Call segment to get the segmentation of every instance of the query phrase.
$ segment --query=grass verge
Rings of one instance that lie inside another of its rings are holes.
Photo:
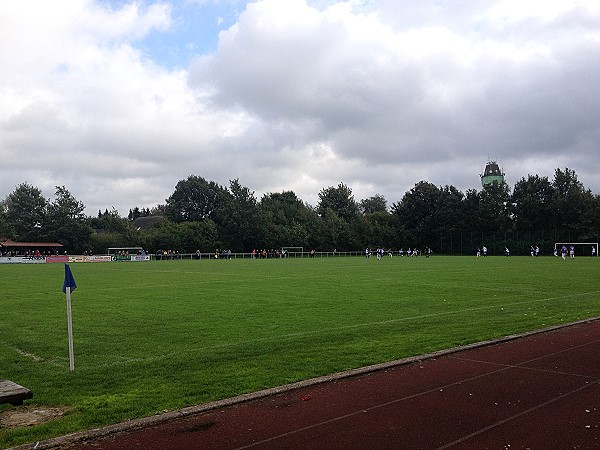
[[[600,265],[594,257],[564,262],[553,257],[490,257],[486,258],[454,257],[365,259],[362,257],[271,260],[165,261],[145,263],[75,264],[71,265],[78,287],[73,294],[75,372],[69,372],[65,299],[62,291],[63,265],[1,265],[2,287],[0,323],[0,378],[8,378],[33,390],[34,398],[26,404],[65,407],[68,412],[61,418],[39,426],[0,430],[0,448],[7,447],[250,392],[321,375],[600,315],[598,280]],[[12,407],[3,404],[0,413]]]

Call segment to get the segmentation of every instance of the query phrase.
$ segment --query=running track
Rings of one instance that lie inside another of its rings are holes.
[[[551,330],[441,353],[366,370],[361,374],[348,377],[335,376],[301,384],[293,389],[286,388],[262,393],[252,400],[232,401],[230,406],[189,409],[160,418],[150,418],[38,443],[37,448],[76,448],[100,450],[125,449],[476,449],[600,449],[600,320],[590,320]]]

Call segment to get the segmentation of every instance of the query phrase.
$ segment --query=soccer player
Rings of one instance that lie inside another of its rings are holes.
[[[575,251],[575,249],[573,245],[571,245],[569,249],[569,254],[571,259],[574,259]]]
[[[563,261],[566,261],[567,251],[567,247],[564,245],[562,245],[561,250],[561,254]]]

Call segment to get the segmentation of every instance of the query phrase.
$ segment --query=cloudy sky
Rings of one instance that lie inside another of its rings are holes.
[[[89,216],[112,206],[125,216],[133,206],[148,207],[164,204],[177,182],[193,174],[226,186],[236,178],[259,198],[265,193],[292,190],[303,200],[316,206],[319,191],[342,182],[351,187],[357,201],[380,193],[392,205],[422,179],[440,186],[451,184],[463,191],[481,188],[479,174],[490,157],[503,167],[510,187],[530,173],[552,178],[556,167],[574,169],[583,185],[600,195],[600,2],[596,0],[222,0],[140,1],[112,0],[0,1],[0,201],[24,181],[42,189],[46,198],[53,198],[55,185],[64,186],[87,206]]]

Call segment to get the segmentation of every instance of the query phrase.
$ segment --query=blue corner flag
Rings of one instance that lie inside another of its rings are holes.
[[[70,292],[71,292],[76,289],[77,286],[72,274],[72,273],[68,264],[65,264],[65,277],[62,289],[62,293],[66,293],[66,288],[70,286]]]

